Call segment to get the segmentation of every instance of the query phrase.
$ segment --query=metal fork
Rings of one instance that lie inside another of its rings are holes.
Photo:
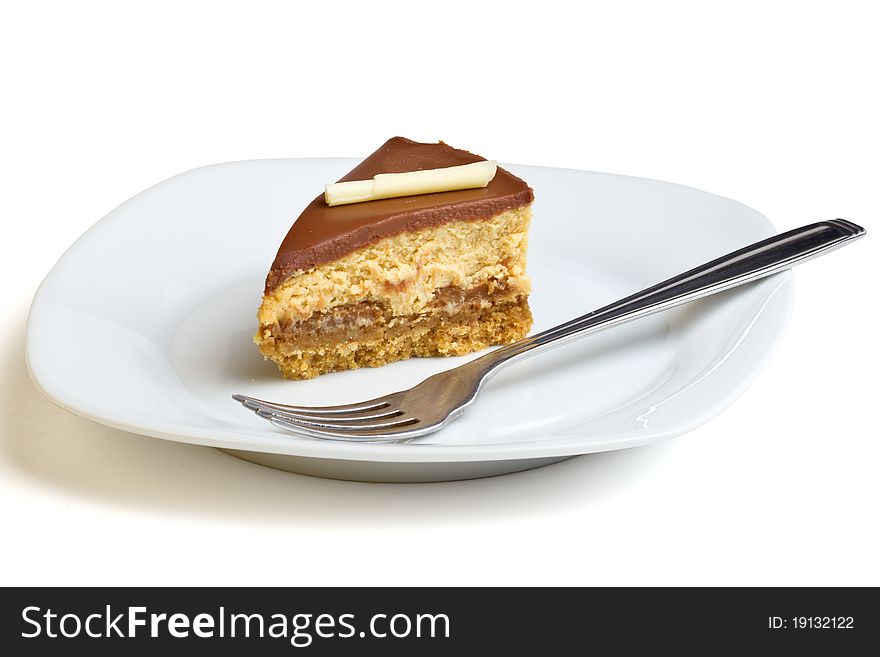
[[[355,404],[315,407],[287,405],[236,394],[232,397],[280,429],[323,439],[368,442],[404,442],[439,430],[472,405],[487,380],[504,366],[608,328],[692,301],[768,276],[835,249],[866,234],[862,227],[842,219],[835,219],[801,227],[747,246],[575,319],[492,351],[461,366],[433,375],[412,388]]]

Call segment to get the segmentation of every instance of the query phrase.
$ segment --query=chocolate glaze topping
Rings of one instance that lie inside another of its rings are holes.
[[[533,192],[524,181],[499,167],[495,176],[486,188],[470,189],[371,201],[331,207],[325,204],[323,194],[311,202],[294,223],[282,243],[266,280],[265,291],[269,292],[278,286],[294,272],[330,262],[383,238],[455,221],[485,219],[507,210],[527,205],[533,201]],[[394,136],[339,181],[366,180],[380,173],[399,173],[467,164],[486,159],[470,152],[453,148],[444,143],[420,143]]]

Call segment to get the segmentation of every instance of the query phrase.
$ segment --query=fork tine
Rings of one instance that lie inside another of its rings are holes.
[[[249,403],[271,409],[285,412],[321,415],[332,415],[377,410],[389,407],[390,403],[386,398],[387,396],[352,404],[335,406],[294,406],[272,402],[236,393],[232,395],[233,399],[243,404]]]
[[[391,419],[385,422],[366,421],[371,423],[362,423],[356,420],[342,422],[334,420],[320,420],[302,419],[279,414],[275,412],[261,409],[256,411],[257,415],[265,419],[288,426],[307,428],[320,431],[348,432],[357,433],[368,431],[384,432],[402,427],[410,426],[418,423],[419,419],[404,416],[400,419]]]
[[[325,414],[310,412],[296,412],[278,409],[273,406],[245,400],[241,404],[246,408],[255,412],[262,410],[269,411],[277,415],[294,419],[310,420],[314,421],[323,420],[343,421],[364,420],[377,420],[401,416],[404,412],[392,407],[370,411],[360,411],[347,413]]]

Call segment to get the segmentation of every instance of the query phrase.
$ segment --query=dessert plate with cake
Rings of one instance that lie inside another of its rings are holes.
[[[435,481],[487,476],[527,469],[579,455],[643,445],[679,435],[711,419],[736,399],[761,370],[783,333],[793,300],[789,271],[591,337],[501,371],[484,388],[478,404],[444,429],[403,444],[332,442],[282,431],[231,401],[236,392],[287,404],[325,406],[372,398],[403,389],[529,334],[546,329],[776,232],[765,216],[734,201],[670,183],[576,170],[500,165],[450,145],[392,138],[364,160],[335,158],[247,161],[208,166],[181,174],[140,193],[103,218],[68,250],[46,278],[35,297],[27,326],[27,360],[33,380],[52,401],[76,414],[107,425],[154,437],[215,447],[257,463],[311,475],[371,481]]]

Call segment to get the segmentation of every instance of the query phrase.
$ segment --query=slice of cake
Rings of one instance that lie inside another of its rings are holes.
[[[527,239],[533,193],[525,182],[499,167],[486,187],[423,194],[329,206],[323,194],[310,203],[288,231],[268,274],[258,317],[260,326],[254,340],[266,358],[275,361],[286,378],[302,379],[337,370],[380,365],[415,356],[445,356],[465,354],[492,345],[512,342],[525,336],[533,323],[528,303],[530,284],[525,271]],[[395,136],[339,181],[366,181],[377,175],[441,169],[484,161],[483,157],[439,143],[420,143]]]

